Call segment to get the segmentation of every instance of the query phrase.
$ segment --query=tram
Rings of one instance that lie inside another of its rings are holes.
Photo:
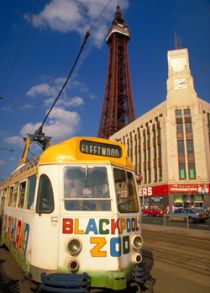
[[[28,276],[33,280],[42,283],[40,287],[46,291],[55,292],[89,292],[90,288],[106,288],[117,291],[126,289],[132,281],[142,286],[148,278],[149,274],[142,266],[142,250],[143,240],[141,234],[142,230],[140,218],[141,209],[137,189],[134,169],[126,156],[125,146],[117,142],[99,138],[81,137],[72,138],[48,147],[39,155],[28,161],[26,157],[31,138],[27,136],[25,148],[18,166],[7,179],[0,183],[1,242],[7,246]],[[74,291],[64,291],[70,289]]]

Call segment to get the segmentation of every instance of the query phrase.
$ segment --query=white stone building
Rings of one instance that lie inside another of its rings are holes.
[[[130,158],[135,166],[137,174],[141,174],[142,180],[138,190],[144,204],[155,206],[162,208],[185,205],[210,206],[210,104],[198,97],[195,91],[189,65],[188,53],[187,49],[176,49],[168,52],[168,68],[167,95],[166,100],[125,127],[109,138],[126,144],[128,157]]]

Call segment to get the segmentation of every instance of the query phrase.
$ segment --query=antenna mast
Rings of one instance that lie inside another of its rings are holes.
[[[178,37],[177,33],[175,32],[174,38],[175,46],[176,51],[177,50],[181,48],[181,43],[179,38]]]

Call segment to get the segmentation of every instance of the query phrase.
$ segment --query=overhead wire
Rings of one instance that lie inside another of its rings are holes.
[[[77,55],[74,62],[72,67],[63,85],[58,93],[58,94],[43,120],[42,123],[39,128],[35,131],[35,135],[43,135],[43,127],[46,121],[55,105],[61,95],[67,84],[74,71],[80,57],[87,41],[88,37],[90,36],[90,32],[95,24],[104,12],[108,6],[110,4],[111,0],[109,0],[103,8],[98,15],[93,21],[89,28],[86,32],[84,37],[83,42]]]
[[[38,130],[39,135],[42,131],[43,126],[50,114],[54,106],[62,93],[68,82],[76,66],[81,54],[83,50],[87,40],[90,35],[90,33],[91,32],[87,31],[84,38],[83,42],[78,54],[77,55],[72,67],[65,81],[58,94],[49,110],[46,115],[41,125]]]
[[[1,152],[2,151],[6,151],[13,152],[15,150],[13,149],[4,147],[0,147]]]
[[[22,105],[15,103],[8,98],[5,98],[4,95],[5,92],[12,76],[13,74],[19,58],[20,56],[26,41],[28,33],[29,33],[34,16],[37,10],[38,5],[40,0],[35,0],[36,2],[35,6],[29,18],[29,20],[27,26],[20,44],[17,50],[17,52],[15,56],[9,71],[5,81],[2,87],[1,92],[0,99],[4,99],[12,105],[17,107]]]

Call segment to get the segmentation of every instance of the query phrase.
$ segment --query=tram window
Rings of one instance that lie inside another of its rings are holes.
[[[64,168],[64,201],[65,209],[74,211],[78,210],[91,211],[107,211],[111,210],[111,205],[109,188],[107,172],[107,167],[100,167],[86,166],[84,167],[68,167]]]
[[[14,186],[11,186],[9,189],[9,195],[8,202],[8,206],[11,206],[12,205],[12,201]]]
[[[4,189],[3,194],[2,205],[3,205],[7,206],[8,202],[7,193],[8,195],[8,189]]]
[[[43,173],[40,177],[39,183],[37,200],[36,211],[38,213],[52,213],[54,209],[54,200],[53,191],[52,187],[51,182],[48,176],[44,174]]]
[[[12,196],[11,206],[14,207],[16,207],[17,200],[18,190],[18,184],[17,182],[14,186]]]
[[[27,196],[26,194],[27,202],[27,209],[31,209],[33,205],[35,192],[36,181],[36,177],[35,175],[28,177],[27,188]]]
[[[3,207],[4,207],[4,194],[3,190],[1,191],[0,192],[0,215],[1,215]]]
[[[1,208],[1,204],[3,196],[3,191],[0,191],[0,206]]]
[[[26,189],[26,182],[24,181],[25,182],[21,182],[19,185],[19,191],[18,204],[18,208],[23,208],[24,206],[25,193]]]
[[[139,211],[137,193],[136,191],[134,178],[132,173],[123,170],[117,169],[115,167],[114,172],[115,187],[117,198],[118,210],[122,213],[126,213],[137,212]]]

